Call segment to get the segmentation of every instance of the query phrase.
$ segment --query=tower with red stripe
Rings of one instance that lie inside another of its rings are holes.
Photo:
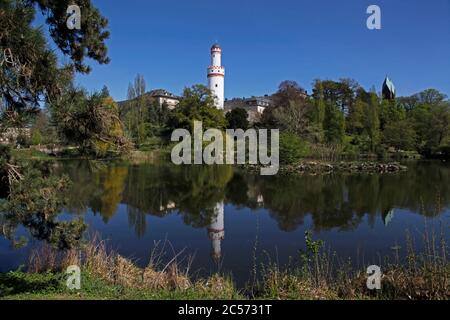
[[[223,110],[224,108],[224,88],[225,68],[221,65],[221,61],[222,51],[221,47],[217,43],[212,46],[211,51],[211,66],[208,67],[208,84],[209,88],[215,96],[215,104],[217,108]]]

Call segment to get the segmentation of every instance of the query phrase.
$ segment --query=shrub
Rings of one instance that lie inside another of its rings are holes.
[[[280,163],[285,164],[292,164],[309,155],[309,149],[307,145],[301,138],[294,134],[286,133],[282,133],[280,136]]]
[[[42,135],[39,130],[34,130],[36,131],[33,131],[31,139],[31,145],[35,145],[34,146],[42,144],[43,139]]]

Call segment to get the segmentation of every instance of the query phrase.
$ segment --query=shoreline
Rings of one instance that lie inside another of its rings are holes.
[[[133,261],[107,249],[105,243],[94,237],[81,249],[62,252],[46,246],[34,252],[30,257],[26,272],[22,270],[0,273],[0,300],[64,300],[68,299],[91,300],[153,300],[157,299],[174,300],[264,300],[269,299],[290,300],[450,300],[450,268],[446,244],[432,245],[437,251],[432,257],[426,252],[417,252],[409,248],[405,259],[400,261],[393,256],[385,256],[386,261],[380,267],[382,271],[382,285],[380,290],[368,290],[367,283],[366,266],[352,269],[349,261],[337,259],[334,253],[326,249],[322,240],[312,240],[310,233],[304,233],[308,248],[301,255],[298,263],[291,266],[282,266],[272,263],[261,264],[261,271],[242,288],[236,286],[231,275],[215,273],[203,278],[193,278],[188,267],[183,267],[173,259],[167,265],[156,263],[158,256],[151,258],[146,268],[140,268]],[[65,271],[67,266],[79,265],[81,272],[81,290],[69,290],[66,285],[67,275]],[[327,269],[331,263],[336,269],[331,272]]]
[[[371,174],[390,174],[408,171],[408,167],[397,162],[371,161],[356,161],[352,160],[335,162],[307,160],[309,161],[302,161],[296,164],[284,165],[280,165],[279,174],[283,175],[296,174],[307,174],[316,175],[321,174],[325,175],[335,173]],[[255,173],[259,172],[261,166],[257,165],[245,165],[241,167],[250,172]]]
[[[368,160],[364,157],[360,157],[360,160],[351,159],[347,160],[331,161],[321,160],[313,158],[306,158],[294,164],[280,164],[280,173],[307,173],[309,172],[314,174],[321,173],[327,174],[336,171],[353,173],[392,173],[401,171],[405,171],[409,168],[397,161],[375,160]],[[31,160],[85,160],[112,161],[125,160],[135,164],[153,162],[162,162],[171,154],[165,149],[157,149],[145,151],[135,150],[125,155],[120,155],[103,158],[98,158],[73,154],[71,155],[49,155],[43,152],[31,148],[27,149],[13,149],[14,156],[20,159]],[[249,165],[251,164],[240,165],[236,164],[237,167],[245,168],[246,170],[253,171],[259,170],[264,166],[258,165]],[[425,159],[421,159],[414,158],[409,161],[419,161]]]

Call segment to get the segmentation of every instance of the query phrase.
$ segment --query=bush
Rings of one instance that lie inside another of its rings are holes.
[[[43,137],[39,130],[34,130],[36,131],[33,131],[31,139],[31,145],[35,146],[38,145],[42,144],[43,138]]]
[[[234,109],[225,115],[228,122],[228,128],[231,129],[241,129],[245,130],[249,127],[248,114],[246,110],[242,108],[238,108]]]
[[[16,144],[22,148],[28,148],[31,144],[30,138],[26,135],[21,133],[17,136],[17,139]]]
[[[305,142],[301,138],[294,134],[286,133],[281,133],[280,136],[280,152],[279,156],[280,158],[280,163],[285,164],[292,164],[297,162],[301,159],[309,155],[309,148]]]

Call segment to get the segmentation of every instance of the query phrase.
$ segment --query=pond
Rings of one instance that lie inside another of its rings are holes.
[[[168,261],[181,251],[181,256],[194,256],[191,269],[195,275],[203,276],[219,270],[231,275],[241,284],[249,279],[254,269],[269,261],[286,264],[290,258],[298,258],[300,250],[305,250],[304,233],[310,230],[315,238],[321,239],[341,257],[349,257],[357,263],[378,262],[381,256],[391,254],[395,247],[404,255],[406,233],[410,232],[416,240],[416,245],[420,248],[421,238],[426,226],[434,228],[449,241],[450,209],[450,165],[444,162],[430,161],[408,163],[409,171],[395,174],[336,174],[317,176],[285,176],[261,177],[227,166],[183,166],[144,164],[135,165],[126,163],[87,161],[60,161],[54,164],[54,172],[67,174],[73,181],[66,208],[61,214],[62,219],[82,216],[89,226],[90,232],[98,232],[111,248],[124,256],[135,259],[139,265],[145,266],[156,246],[165,250]],[[0,271],[14,270],[26,263],[30,248],[37,244],[33,241],[25,248],[13,249],[7,240],[0,238]],[[18,230],[19,235],[26,231]]]

